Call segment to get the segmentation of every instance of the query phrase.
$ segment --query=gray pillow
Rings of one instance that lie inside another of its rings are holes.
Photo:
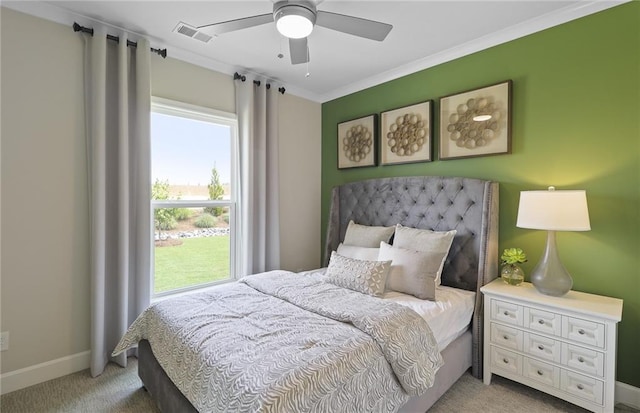
[[[456,234],[456,230],[440,232],[412,228],[403,226],[399,224],[396,227],[393,246],[399,247],[417,251],[429,252],[435,254],[442,254],[442,256],[435,280],[436,286],[441,285],[441,276],[445,261],[454,238]]]
[[[336,285],[370,295],[378,297],[382,296],[384,292],[387,277],[391,263],[391,261],[375,261],[361,260],[345,257],[338,254],[333,251],[329,263],[326,273],[326,281]]]
[[[380,245],[379,260],[392,260],[391,267],[387,280],[387,288],[391,290],[397,291],[412,295],[423,300],[435,300],[435,279],[444,253],[425,252],[412,250],[389,245],[383,242]]]
[[[348,225],[343,243],[345,245],[373,248],[378,248],[381,241],[388,242],[395,231],[395,227],[371,226],[360,225],[351,220]]]

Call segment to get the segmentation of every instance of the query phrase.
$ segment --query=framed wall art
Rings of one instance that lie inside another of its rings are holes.
[[[381,114],[380,153],[380,164],[386,165],[430,161],[432,160],[432,100],[388,111]]]
[[[338,169],[372,166],[376,166],[376,147],[377,115],[373,114],[363,117],[343,122],[338,124],[337,145],[338,143]]]
[[[512,81],[508,80],[504,82],[440,98],[440,117],[439,158],[443,160],[511,153],[511,105]]]

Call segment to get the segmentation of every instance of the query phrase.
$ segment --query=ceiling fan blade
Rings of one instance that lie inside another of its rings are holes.
[[[345,15],[323,11],[317,11],[316,25],[325,27],[334,30],[365,38],[380,41],[384,40],[393,27],[392,25],[371,20]]]
[[[265,24],[270,23],[274,21],[272,12],[271,14],[266,14],[231,20],[197,27],[198,29],[207,34],[212,35],[216,35],[248,28]]]
[[[291,62],[294,65],[298,64],[307,63],[309,60],[308,45],[307,38],[302,38],[298,39],[289,39],[289,43]]]

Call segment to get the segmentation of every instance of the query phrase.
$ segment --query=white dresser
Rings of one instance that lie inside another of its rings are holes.
[[[552,297],[541,294],[529,282],[518,286],[510,286],[497,279],[481,288],[484,295],[484,384],[490,384],[492,374],[499,375],[545,392],[595,412],[613,412],[617,341],[617,324],[621,319],[623,301],[619,299],[572,291],[561,297]]]

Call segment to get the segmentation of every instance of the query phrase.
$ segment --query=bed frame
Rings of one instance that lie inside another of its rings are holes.
[[[400,411],[412,412],[425,411],[471,366],[474,377],[482,378],[482,337],[483,301],[479,288],[498,276],[498,184],[492,181],[455,177],[417,176],[373,179],[340,185],[332,190],[329,219],[326,238],[324,264],[328,263],[329,256],[343,239],[350,220],[363,225],[390,226],[398,223],[409,227],[439,231],[457,229],[442,275],[442,284],[476,292],[475,308],[470,330],[451,343],[442,352],[445,363],[436,374],[435,385],[423,395],[411,399]],[[196,412],[196,410],[174,385],[154,357],[149,343],[144,339],[139,346],[139,375],[144,385],[163,412]]]

